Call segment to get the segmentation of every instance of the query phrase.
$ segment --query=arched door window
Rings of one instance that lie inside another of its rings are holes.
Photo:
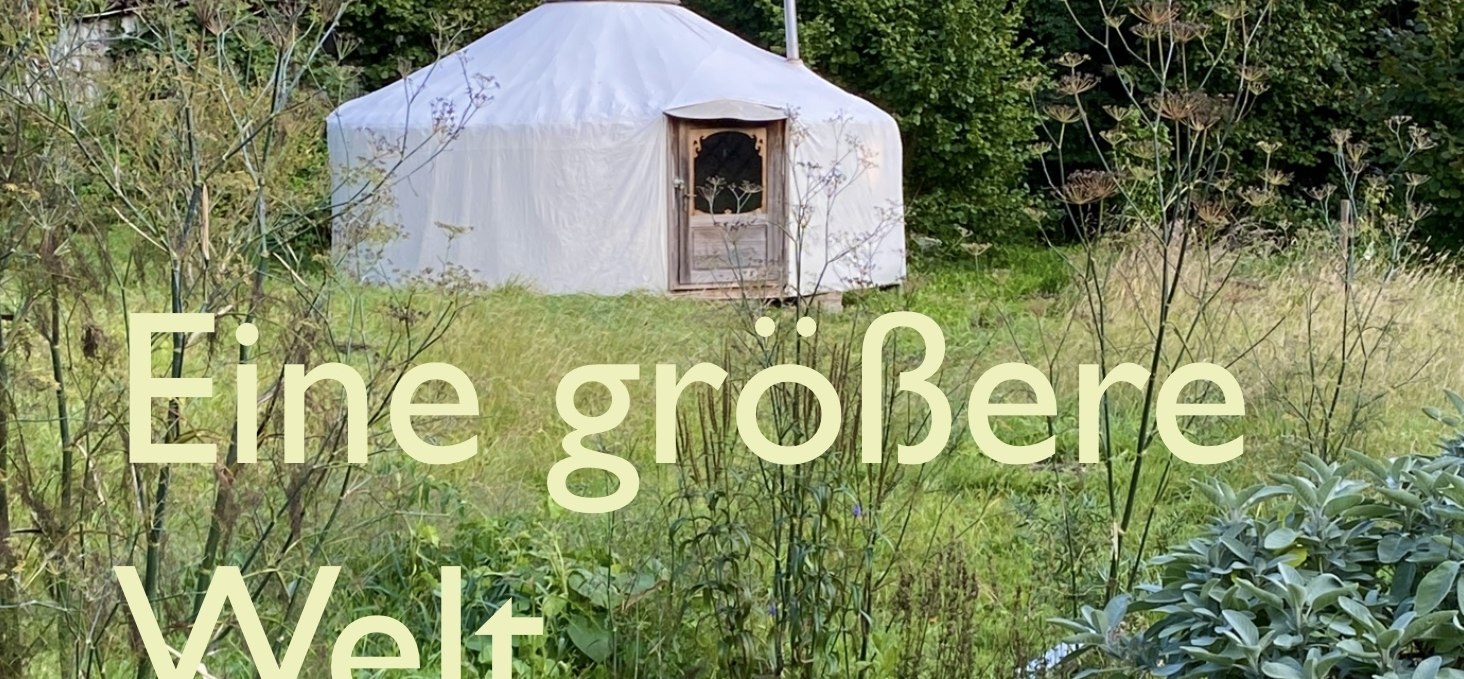
[[[763,194],[766,183],[764,148],[764,132],[761,128],[713,130],[693,140],[692,148],[693,162],[694,209],[696,213],[716,215],[743,214],[763,211]]]

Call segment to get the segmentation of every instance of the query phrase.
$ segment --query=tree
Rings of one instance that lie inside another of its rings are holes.
[[[900,124],[904,141],[906,200],[912,229],[941,237],[993,237],[1032,225],[1024,210],[1029,199],[1023,185],[1035,121],[1018,84],[1038,71],[1028,43],[1019,38],[1024,0],[807,0],[799,5],[800,57],[819,73],[890,112]],[[764,47],[781,52],[784,40],[782,3],[771,0],[688,0],[688,6]]]

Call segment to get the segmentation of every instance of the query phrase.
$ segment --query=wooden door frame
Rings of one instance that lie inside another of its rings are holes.
[[[668,287],[672,292],[735,289],[745,284],[759,295],[778,296],[784,290],[789,269],[786,225],[789,217],[787,199],[789,169],[787,160],[786,120],[754,121],[731,119],[690,119],[667,115],[669,131],[669,182]],[[736,128],[763,129],[767,137],[764,166],[768,179],[764,191],[764,203],[769,223],[766,247],[769,258],[775,258],[778,264],[770,268],[769,278],[765,280],[724,283],[690,283],[689,245],[690,213],[687,202],[694,199],[694,178],[691,174],[690,131],[705,128]]]

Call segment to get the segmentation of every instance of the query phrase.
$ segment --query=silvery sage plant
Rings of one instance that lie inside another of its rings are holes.
[[[1341,678],[1422,679],[1464,679],[1464,599],[1464,471],[1464,439],[1456,432],[1435,454],[1415,454],[1383,460],[1353,452],[1335,464],[1307,455],[1296,474],[1272,474],[1269,483],[1238,490],[1216,480],[1199,486],[1216,511],[1206,533],[1151,561],[1158,581],[1114,598],[1103,610],[1084,607],[1077,619],[1054,620],[1073,633],[1066,642],[1102,652],[1104,665],[1085,670],[1077,676],[1133,676],[1303,679]],[[1457,416],[1430,409],[1429,415],[1457,429],[1464,420],[1464,397],[1448,394]]]

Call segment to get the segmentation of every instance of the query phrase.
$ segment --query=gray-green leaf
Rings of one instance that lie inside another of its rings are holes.
[[[1411,679],[1436,679],[1437,676],[1442,666],[1443,659],[1439,656],[1432,656],[1418,665],[1413,674]]]
[[[1258,644],[1260,636],[1259,631],[1251,619],[1241,612],[1233,610],[1224,610],[1222,615],[1235,631],[1244,646],[1254,646]]]
[[[1267,661],[1262,664],[1261,669],[1264,675],[1273,679],[1304,679],[1300,669],[1289,664],[1272,661]]]
[[[1428,573],[1419,583],[1414,602],[1414,611],[1419,615],[1425,615],[1437,609],[1453,588],[1460,569],[1460,563],[1456,561],[1445,561]]]

